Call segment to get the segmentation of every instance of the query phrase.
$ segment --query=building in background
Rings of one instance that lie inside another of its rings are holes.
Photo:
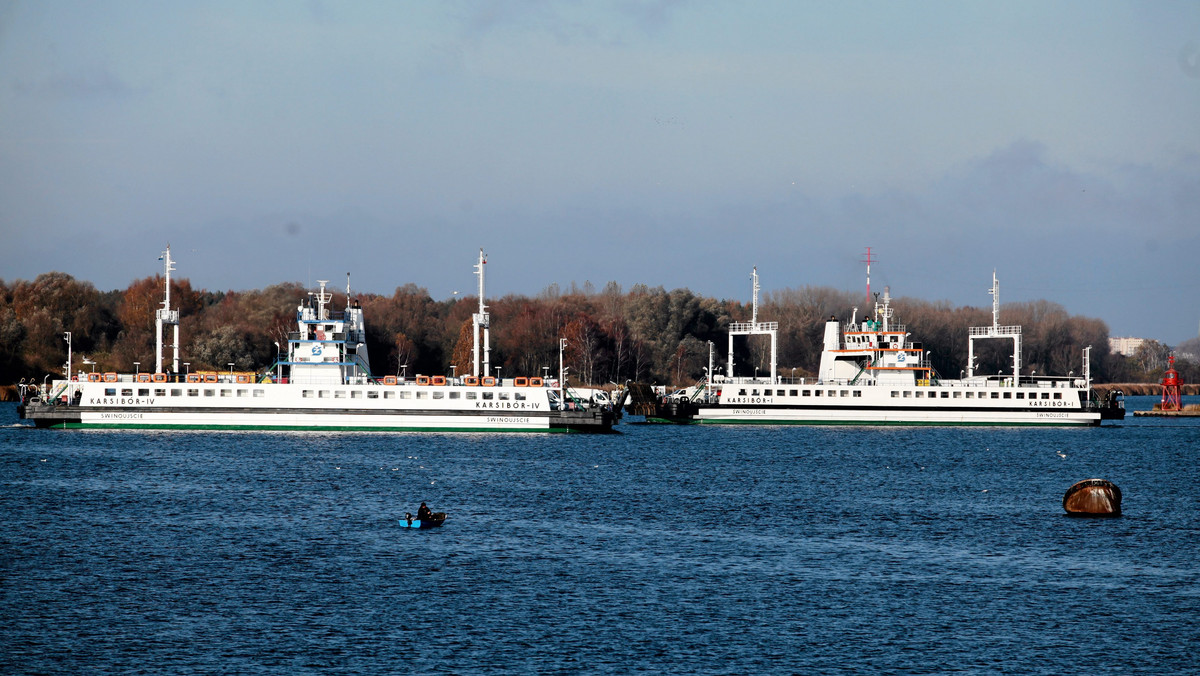
[[[1147,340],[1143,338],[1127,337],[1110,337],[1109,340],[1110,353],[1118,353],[1124,356],[1133,356],[1136,352]]]

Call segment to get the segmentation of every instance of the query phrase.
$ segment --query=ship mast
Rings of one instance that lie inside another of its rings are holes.
[[[479,262],[474,266],[479,279],[479,311],[472,315],[473,327],[472,375],[476,377],[487,376],[490,371],[490,342],[489,337],[490,319],[484,297],[484,267],[487,261],[485,253],[481,247],[479,255]],[[482,372],[480,363],[481,331],[482,329],[482,347],[483,353]]]
[[[156,311],[156,373],[163,373],[163,325],[173,325],[173,358],[171,371],[176,374],[179,370],[179,311],[170,309],[170,274],[174,269],[174,262],[171,257],[169,243],[159,260],[164,261],[165,292],[162,307]]]
[[[993,284],[988,293],[993,296],[993,322],[991,326],[985,327],[970,327],[969,332],[969,346],[967,372],[967,377],[972,377],[974,373],[974,341],[978,339],[1001,338],[1010,338],[1014,341],[1013,360],[1013,371],[1014,383],[1019,382],[1021,363],[1021,333],[1022,327],[1018,325],[1003,326],[999,325],[999,285],[995,269],[993,275]]]
[[[758,322],[757,317],[759,289],[760,289],[756,265],[752,272],[753,291],[752,302],[752,322],[731,322],[728,334],[728,357],[727,376],[733,378],[734,368],[734,352],[733,348],[734,336],[739,335],[769,335],[771,345],[771,370],[770,383],[775,383],[777,379],[777,350],[776,341],[778,322]]]

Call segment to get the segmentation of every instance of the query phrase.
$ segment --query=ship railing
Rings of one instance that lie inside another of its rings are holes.
[[[1019,325],[1012,325],[1008,326],[969,327],[969,336],[1005,336],[1018,335],[1022,333],[1022,327]]]

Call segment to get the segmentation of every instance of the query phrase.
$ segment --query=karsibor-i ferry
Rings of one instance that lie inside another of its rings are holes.
[[[768,335],[771,347],[771,377],[707,379],[690,392],[678,393],[657,402],[647,422],[721,424],[1022,425],[1087,426],[1125,417],[1121,392],[1112,392],[1102,400],[1090,385],[1090,347],[1084,349],[1082,376],[1021,375],[1021,327],[999,325],[999,284],[993,273],[993,325],[969,329],[969,364],[973,364],[976,339],[1006,339],[1014,342],[1012,375],[976,375],[969,369],[961,379],[944,379],[935,371],[920,343],[912,341],[907,327],[894,322],[889,290],[876,300],[874,312],[860,319],[855,315],[844,325],[834,316],[826,323],[818,377],[795,379],[778,377],[776,361],[777,322],[760,322],[757,317],[758,277],[755,269],[752,321],[730,324],[728,373],[733,373],[733,339],[735,335]]]

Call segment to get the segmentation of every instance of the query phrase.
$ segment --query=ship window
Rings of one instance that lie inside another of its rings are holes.
[[[841,397],[846,397],[850,396],[849,391],[843,390],[839,393]]]
[[[114,388],[106,388],[105,391],[105,396],[116,396],[116,389]]]
[[[501,400],[509,400],[510,398],[509,393],[507,392],[500,392],[498,397]]]
[[[346,391],[342,391],[338,390],[340,391],[334,391],[334,398],[346,398]]]
[[[416,399],[427,399],[428,397],[428,392],[426,391],[418,391],[416,394]]]
[[[1058,400],[1062,399],[1062,394],[1059,392],[1055,392],[1053,396],[1054,399],[1058,399]]]
[[[797,396],[797,390],[790,390],[789,395],[794,397]]]
[[[182,396],[182,390],[178,389],[172,389],[171,392],[171,396]]]
[[[412,399],[412,391],[401,391],[399,394],[401,399]],[[385,398],[393,398],[390,396],[394,393],[390,391],[385,391]]]
[[[192,397],[194,397],[199,396],[199,390],[197,389],[188,389],[187,392],[187,396]]]
[[[491,400],[495,397],[494,396],[493,392],[483,392],[482,395],[482,399],[485,400]]]
[[[220,392],[220,396],[223,397],[229,397],[233,396],[233,394],[232,390],[228,389],[221,389]]]
[[[811,396],[811,391],[807,389],[802,391],[802,396],[806,397]]]
[[[265,391],[261,389],[257,389],[253,390],[253,396],[257,398],[260,398],[265,396]]]
[[[894,398],[899,398],[900,394],[899,391],[891,391],[891,397]]]
[[[367,391],[367,398],[374,399],[378,399],[379,397],[379,392],[371,390],[373,391]]]
[[[384,392],[384,399],[391,399],[395,398],[395,392],[389,390]],[[408,393],[406,392],[402,395],[407,395]],[[402,398],[407,398],[406,396]]]
[[[738,394],[740,396],[744,396],[746,395],[746,391],[743,387],[743,389],[739,389]]]
[[[751,390],[751,396],[759,396],[759,391],[757,388]]]
[[[514,394],[514,399],[518,401],[523,401],[527,399],[526,394],[522,392],[518,392]]]
[[[949,398],[949,392],[945,391],[941,391],[940,398]]]
[[[155,396],[166,396],[166,389],[155,389]]]
[[[245,389],[240,389],[240,387],[237,391],[237,396],[240,397],[248,397],[249,395],[249,390]]]
[[[360,399],[362,398],[362,391],[360,390],[354,390],[350,392],[350,394],[351,398]]]
[[[823,391],[821,390],[814,390],[814,396],[819,397],[823,396]]]
[[[1042,393],[1041,394],[1041,398],[1044,399],[1049,399],[1049,393],[1044,392]]]
[[[953,393],[953,397],[956,398],[960,398],[962,397],[962,393],[957,391]]]
[[[1019,399],[1024,399],[1025,393],[1023,392],[1017,392],[1016,394],[1016,398]]]
[[[133,392],[132,388],[124,388],[121,392],[121,396],[132,396]]]
[[[149,388],[139,388],[138,392],[138,396],[149,396],[150,391]]]
[[[991,394],[991,398],[994,399],[998,399],[999,397],[999,393],[997,392],[992,392]]]
[[[449,398],[452,399],[459,399],[461,394],[460,392],[456,391],[451,391],[449,394]]]
[[[974,398],[974,392],[969,391],[965,393],[966,398]]]
[[[204,396],[207,397],[211,397],[215,396],[216,393],[214,389],[205,389],[204,392]]]
[[[302,397],[305,398],[312,398],[313,394],[314,393],[310,390],[302,390]]]
[[[910,391],[904,391],[903,396],[905,398],[911,398],[912,396],[912,392]]]
[[[916,398],[923,398],[924,396],[924,392],[922,391],[917,391],[915,394]]]
[[[445,395],[444,391],[439,390],[432,392],[432,399],[443,399]]]
[[[859,390],[854,390],[853,393],[853,397],[861,397],[863,393]]]
[[[1003,393],[1003,398],[1006,399],[1011,399],[1012,397],[1012,393],[1010,392],[1007,392]]]
[[[471,400],[475,400],[478,398],[477,395],[478,393],[474,391],[468,391],[466,394],[466,399]]]
[[[320,390],[318,393],[318,398],[330,398],[330,391],[324,390]]]

